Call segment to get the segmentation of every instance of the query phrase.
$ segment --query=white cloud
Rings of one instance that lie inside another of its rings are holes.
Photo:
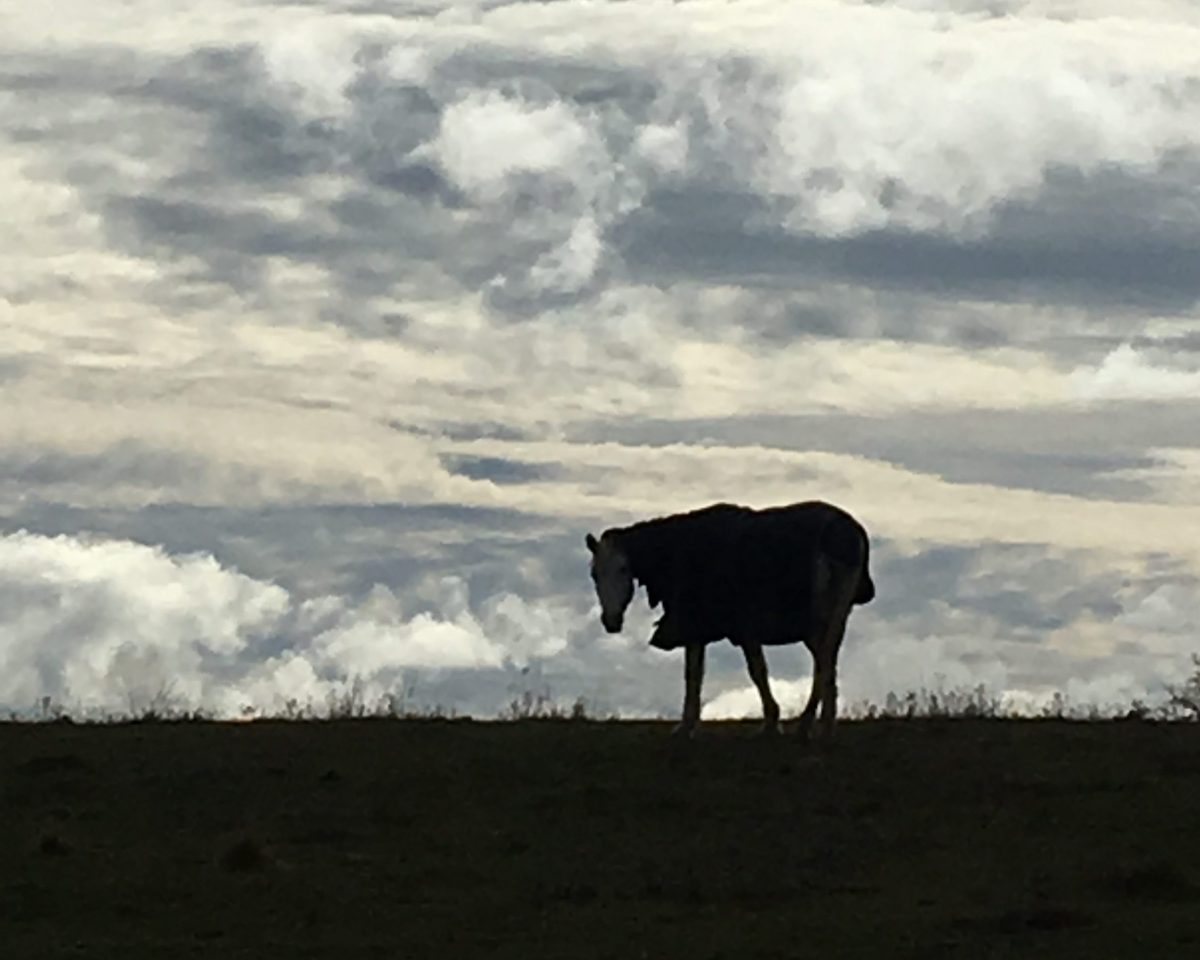
[[[761,700],[756,688],[750,683],[722,690],[709,698],[705,695],[702,710],[702,720],[762,719]],[[771,677],[772,693],[779,704],[785,719],[798,713],[807,701],[810,685],[809,679],[783,679]]]
[[[1078,396],[1087,400],[1108,399],[1187,399],[1200,397],[1200,366],[1194,369],[1155,365],[1130,344],[1123,344],[1109,353],[1097,367],[1079,367],[1071,374],[1071,384]]]
[[[273,80],[296,99],[303,111],[313,118],[342,117],[347,109],[347,88],[360,71],[355,56],[364,38],[351,22],[331,23],[327,20],[302,23],[289,29],[273,33],[262,45],[263,60]],[[406,70],[415,72],[415,60],[397,57],[394,64],[397,71]]]
[[[664,175],[680,173],[685,169],[688,157],[688,136],[686,127],[680,121],[670,124],[648,123],[638,130],[635,145],[636,153],[648,163],[657,172]]]
[[[731,53],[741,47],[744,57],[724,72],[697,58],[673,74],[681,108],[697,90],[723,160],[774,204],[791,229],[837,235],[886,226],[955,231],[978,230],[998,203],[1032,197],[1048,171],[1060,166],[1088,173],[1104,167],[1150,170],[1172,150],[1194,144],[1198,104],[1184,93],[1197,68],[1194,60],[1178,56],[1159,61],[1145,33],[1122,39],[1118,30],[1099,32],[1087,23],[1047,23],[1036,18],[993,20],[915,14],[887,5],[830,4],[769,8],[772,12],[723,37]],[[804,54],[797,57],[791,36],[805,35]],[[1162,41],[1172,43],[1171,28],[1162,24]],[[715,55],[713,39],[705,38],[708,52]]]
[[[452,182],[484,206],[501,206],[512,221],[513,236],[538,238],[553,245],[530,265],[526,277],[534,290],[572,294],[584,289],[595,275],[605,252],[604,232],[617,216],[639,205],[645,186],[639,177],[623,174],[608,149],[595,118],[558,100],[543,104],[492,91],[472,93],[446,108],[436,141],[413,154],[435,158]],[[499,276],[492,281],[496,287],[508,286],[508,277]]]
[[[1200,503],[1200,450],[1192,448],[1178,448],[1166,449],[1158,448],[1146,451],[1155,462],[1149,467],[1123,471],[1120,476],[1145,482],[1154,493],[1155,498],[1161,501],[1185,505]]]
[[[580,617],[568,607],[543,601],[533,602],[513,593],[505,593],[490,598],[484,603],[482,616],[487,635],[517,661],[524,663],[531,659],[553,657],[567,650],[567,635],[580,625]],[[594,619],[588,616],[588,623]]]
[[[1196,18],[1177,6],[1134,19],[1092,19],[1087,7],[1049,9],[1025,4],[1010,17],[984,17],[962,5],[767,2],[750,4],[690,3],[683,7],[644,3],[603,10],[566,3],[534,9],[514,4],[485,14],[471,34],[551,61],[569,55],[646,72],[660,84],[654,117],[637,135],[643,150],[677,169],[681,151],[661,135],[664,125],[697,124],[687,162],[703,162],[732,186],[756,189],[793,230],[838,235],[884,226],[955,231],[979,230],[997,205],[1034,196],[1048,171],[1061,167],[1091,173],[1107,167],[1150,172],[1174,150],[1195,146],[1198,104],[1188,92],[1195,75]],[[578,41],[582,21],[588,40]]]
[[[586,216],[575,221],[567,238],[561,245],[541,257],[530,269],[530,278],[535,287],[541,290],[548,290],[570,293],[583,289],[594,274],[600,262],[603,249],[603,243],[597,223],[592,217]]]
[[[473,613],[463,582],[446,577],[434,592],[438,606],[409,614],[392,591],[378,585],[359,602],[328,596],[302,601],[281,588],[218,565],[209,555],[172,556],[159,549],[128,541],[42,536],[21,532],[0,537],[0,707],[25,710],[45,696],[71,709],[120,711],[154,704],[207,708],[231,716],[250,706],[260,711],[280,710],[289,700],[317,704],[356,681],[368,700],[400,689],[409,672],[500,668],[563,652],[566,634],[579,621],[567,611],[508,594],[489,599],[480,617]]]
[[[398,598],[386,588],[375,586],[363,605],[346,609],[335,624],[316,636],[313,641],[314,652],[329,670],[351,676],[374,677],[382,674],[396,676],[403,668],[456,669],[498,667],[504,663],[505,650],[486,636],[481,625],[470,612],[464,597],[435,614],[424,610],[406,619]],[[461,584],[454,584],[455,589],[461,593]]]
[[[1197,630],[1200,623],[1200,595],[1195,588],[1195,584],[1168,583],[1160,586],[1133,602],[1117,619],[1117,624],[1145,637],[1151,635],[1163,638],[1170,638],[1200,647],[1200,635]]]
[[[71,537],[50,538],[20,532],[0,538],[0,588],[5,600],[0,611],[0,647],[4,669],[0,671],[0,701],[10,705],[29,704],[43,695],[86,706],[124,706],[124,697],[153,695],[161,687],[171,687],[182,696],[195,699],[205,692],[200,675],[205,656],[235,657],[255,638],[268,633],[285,613],[290,601],[283,589],[222,569],[208,556],[171,557],[156,548],[120,541],[89,541]]]
[[[589,173],[587,165],[596,148],[586,125],[564,104],[556,102],[545,105],[532,104],[493,92],[472,93],[446,109],[439,136],[432,152],[455,183],[484,201],[495,201],[505,194],[513,178],[525,174],[559,177],[570,183]]]

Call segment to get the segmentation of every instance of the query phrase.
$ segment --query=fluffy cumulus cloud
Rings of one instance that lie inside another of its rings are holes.
[[[278,585],[249,577],[205,554],[172,555],[158,548],[126,540],[37,535],[22,531],[0,538],[0,596],[5,600],[0,629],[0,652],[5,668],[0,700],[12,707],[32,705],[47,696],[57,706],[83,711],[199,708],[230,716],[250,709],[279,710],[290,704],[317,707],[353,686],[367,702],[406,689],[413,676],[525,669],[532,658],[552,656],[564,649],[575,619],[560,607],[505,594],[490,596],[478,615],[472,611],[465,583],[448,576],[434,584],[432,605],[417,603],[410,612],[391,589],[378,584],[353,602],[344,596],[320,595],[300,599]]]
[[[288,598],[282,590],[221,569],[209,556],[170,558],[154,548],[124,542],[83,540],[66,537],[47,538],[20,532],[0,539],[0,580],[5,598],[3,645],[5,669],[3,698],[8,702],[31,702],[38,696],[75,698],[91,707],[117,694],[140,698],[183,677],[188,686],[179,693],[191,697],[203,692],[195,687],[203,659],[238,656],[255,637],[270,631],[287,610]]]
[[[986,684],[1030,704],[1058,690],[1100,702],[1150,694],[1188,666],[1200,569],[1200,272],[1200,13],[1185,0],[891,0],[491,3],[435,2],[258,4],[141,0],[118,7],[64,0],[51,22],[32,5],[7,13],[0,43],[0,477],[0,706],[25,707],[43,696],[118,708],[170,684],[179,699],[229,712],[329,697],[357,680],[375,695],[418,688],[431,705],[489,714],[534,687],[633,715],[676,710],[679,664],[644,648],[652,614],[640,609],[624,638],[605,637],[595,624],[581,533],[722,499],[761,504],[822,496],[858,513],[875,537],[880,598],[853,618],[842,693],[851,701],[917,686]],[[724,650],[711,666],[713,715],[754,709],[737,651]],[[809,665],[796,650],[780,653],[780,688],[799,699]]]
[[[1079,393],[1088,398],[1141,399],[1200,398],[1200,367],[1172,363],[1159,366],[1129,344],[1123,344],[1106,355],[1100,364],[1094,368],[1076,370],[1075,379]]]

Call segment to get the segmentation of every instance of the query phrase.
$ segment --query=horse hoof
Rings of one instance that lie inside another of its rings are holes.
[[[691,740],[695,738],[696,734],[696,725],[682,722],[674,727],[671,733],[672,738],[676,740]]]

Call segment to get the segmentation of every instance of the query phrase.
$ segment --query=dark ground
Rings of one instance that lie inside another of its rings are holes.
[[[829,756],[785,739],[753,742],[745,725],[713,725],[692,745],[669,742],[666,724],[532,721],[506,724],[412,721],[0,725],[0,954],[6,958],[215,957],[761,958],[774,957],[984,958],[1200,956],[1200,725],[1107,722],[912,720],[845,723]]]

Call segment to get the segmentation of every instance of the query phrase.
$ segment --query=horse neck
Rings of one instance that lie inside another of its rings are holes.
[[[647,521],[614,531],[617,544],[624,554],[635,578],[640,582],[647,585],[656,584],[666,572],[671,564],[673,537],[671,524],[661,521]]]

